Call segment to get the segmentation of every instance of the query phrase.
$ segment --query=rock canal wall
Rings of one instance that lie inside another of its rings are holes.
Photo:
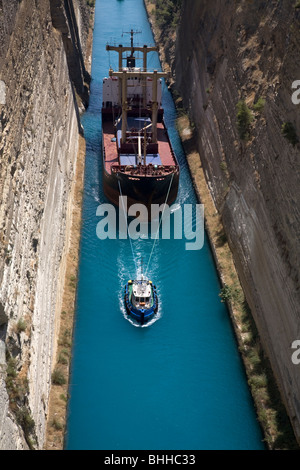
[[[177,31],[175,54],[171,59],[175,84],[181,95],[194,125],[198,148],[206,177],[215,205],[220,213],[241,282],[278,384],[297,437],[300,443],[300,382],[299,367],[291,361],[293,341],[300,338],[299,241],[300,208],[299,177],[299,144],[294,146],[282,133],[282,126],[289,121],[300,136],[300,110],[291,102],[292,82],[298,78],[297,66],[299,51],[299,10],[287,0],[275,4],[271,2],[225,2],[217,0],[213,2],[184,0],[180,25]],[[242,99],[250,110],[252,120],[248,128],[249,135],[247,139],[241,138],[237,121],[237,102]],[[259,111],[254,107],[260,98],[266,101]]]
[[[0,79],[5,88],[5,98],[0,105],[0,337],[0,366],[1,370],[0,391],[0,449],[21,449],[31,447],[43,448],[56,334],[59,324],[57,319],[61,301],[64,270],[63,266],[68,235],[66,229],[70,215],[70,195],[77,161],[79,134],[82,130],[79,119],[80,111],[87,105],[89,78],[84,59],[87,47],[90,9],[84,0],[38,0],[0,0]]]

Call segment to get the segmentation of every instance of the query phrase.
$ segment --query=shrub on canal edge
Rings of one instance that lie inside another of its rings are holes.
[[[53,371],[52,376],[52,384],[57,385],[63,385],[66,383],[66,379],[63,373],[60,369],[57,368]]]

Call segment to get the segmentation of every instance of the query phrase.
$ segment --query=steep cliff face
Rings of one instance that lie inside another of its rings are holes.
[[[69,215],[67,211],[78,151],[78,134],[81,130],[78,103],[87,104],[89,76],[85,69],[83,55],[86,45],[89,22],[89,15],[85,1],[41,0],[0,0],[0,79],[6,94],[0,105],[0,240],[1,246],[0,269],[0,363],[1,372],[0,389],[0,448],[26,448],[35,439],[37,447],[42,447],[44,438],[54,346],[55,332],[58,326],[56,313],[59,309],[63,271],[62,266],[67,235],[66,231]]]
[[[292,134],[300,134],[300,108],[292,103],[292,83],[298,79],[300,12],[293,1],[283,0],[278,2],[252,1],[202,1],[184,0],[180,26],[178,30],[173,70],[177,87],[195,125],[198,149],[215,204],[221,215],[244,291],[259,331],[264,347],[267,352],[297,437],[300,443],[300,382],[299,365],[293,364],[291,346],[294,340],[300,339],[300,286],[299,282],[300,250],[300,171],[299,144],[293,145],[291,135],[283,136],[282,126],[291,122]],[[237,105],[239,101],[244,103],[244,112],[238,125]]]

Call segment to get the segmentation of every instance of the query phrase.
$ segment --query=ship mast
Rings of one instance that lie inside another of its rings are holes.
[[[112,77],[112,76],[117,77],[121,79],[122,85],[122,142],[125,143],[126,137],[127,111],[128,110],[127,103],[127,78],[136,78],[145,79],[148,77],[153,77],[152,100],[152,142],[157,144],[157,114],[158,110],[157,93],[157,81],[159,78],[168,77],[170,74],[163,72],[159,72],[156,70],[153,72],[128,71],[124,70],[120,72],[115,72],[112,68],[109,71],[109,76]]]
[[[135,67],[135,61],[134,52],[143,52],[143,70],[146,71],[147,69],[147,55],[149,52],[158,51],[158,46],[149,47],[146,45],[142,46],[133,46],[133,35],[139,32],[135,32],[131,29],[130,33],[124,33],[131,35],[131,46],[124,46],[121,44],[118,46],[114,46],[106,45],[106,51],[114,51],[118,52],[119,56],[119,71],[121,71],[123,67],[123,59],[127,59],[127,68],[131,68]],[[130,56],[126,58],[123,58],[123,52],[131,52]],[[131,63],[130,59],[133,59]]]
[[[128,78],[141,78],[144,84],[143,90],[143,105],[146,110],[146,88],[147,78],[149,77],[153,79],[152,98],[152,142],[157,144],[157,115],[158,111],[157,92],[157,81],[161,78],[165,78],[169,76],[169,74],[165,72],[159,72],[155,69],[154,72],[147,72],[147,53],[154,51],[158,51],[158,46],[150,47],[146,45],[141,47],[133,45],[133,37],[134,31],[131,29],[131,46],[114,46],[106,45],[106,51],[116,51],[119,55],[119,70],[115,71],[110,68],[109,72],[109,76],[119,78],[119,101],[122,105],[122,143],[126,142],[127,113],[128,109],[127,100],[127,84]],[[137,52],[143,52],[143,72],[135,68],[135,60],[134,53]],[[130,51],[131,55],[125,59],[127,60],[127,67],[123,69],[123,52]]]

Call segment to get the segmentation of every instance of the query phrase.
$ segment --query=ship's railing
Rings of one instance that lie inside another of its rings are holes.
[[[178,173],[179,169],[178,165],[151,165],[153,164],[145,165],[126,165],[112,164],[111,169],[112,173],[121,173],[130,175],[135,176],[166,176],[167,174]]]

